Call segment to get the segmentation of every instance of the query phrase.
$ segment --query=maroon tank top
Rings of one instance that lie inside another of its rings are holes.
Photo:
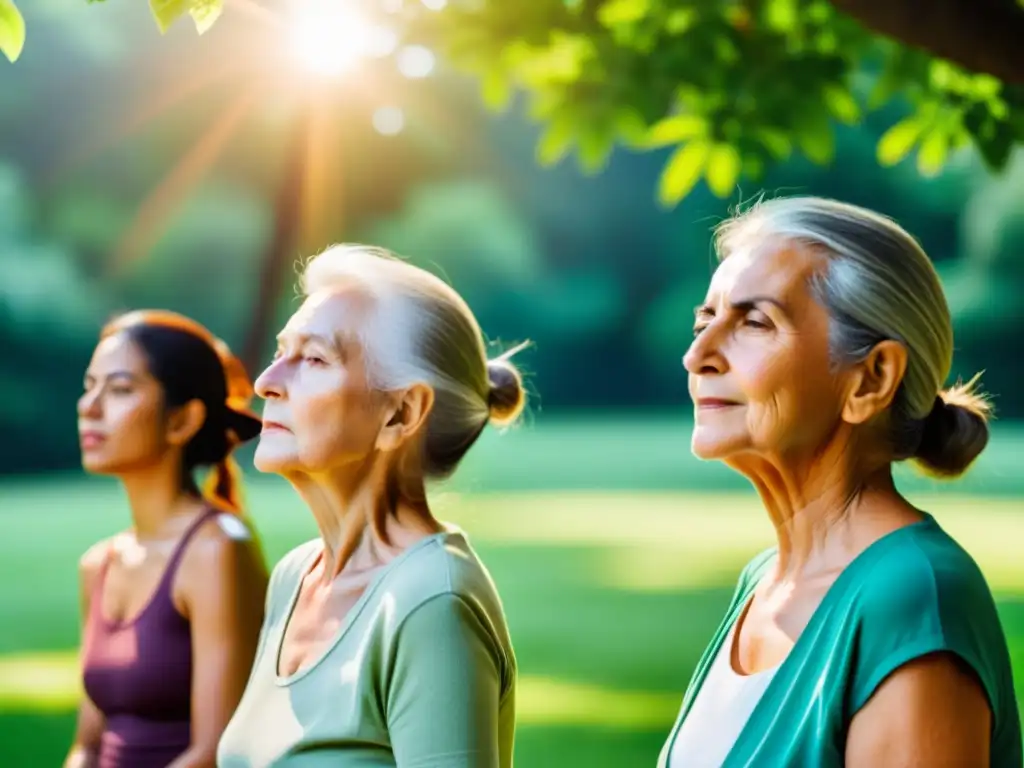
[[[173,606],[172,591],[174,577],[187,544],[202,524],[218,512],[211,510],[201,515],[188,529],[173,552],[151,599],[136,616],[115,623],[102,615],[102,595],[110,557],[103,564],[93,592],[84,638],[83,655],[83,679],[85,691],[105,717],[99,757],[99,768],[164,768],[189,747],[191,734],[192,647],[189,621]]]

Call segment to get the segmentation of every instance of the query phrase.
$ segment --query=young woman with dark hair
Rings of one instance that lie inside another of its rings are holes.
[[[230,456],[235,446],[258,435],[262,421],[246,407],[254,391],[245,371],[224,344],[201,325],[175,313],[150,311],[122,315],[104,328],[88,368],[77,412],[83,465],[87,472],[117,477],[127,494],[132,527],[90,547],[80,562],[83,633],[82,655],[84,690],[75,740],[65,764],[66,768],[213,768],[217,743],[241,696],[255,652],[263,613],[267,574],[252,527],[242,515],[237,468]],[[213,470],[202,491],[195,472]]]

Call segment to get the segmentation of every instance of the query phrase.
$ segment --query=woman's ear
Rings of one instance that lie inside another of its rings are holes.
[[[393,451],[405,444],[411,437],[418,433],[425,422],[433,405],[434,397],[433,389],[425,384],[415,384],[396,396],[384,413],[385,421],[378,436],[376,446],[380,451]]]
[[[908,360],[906,348],[899,342],[887,340],[877,343],[865,358],[853,368],[850,390],[843,408],[842,415],[845,422],[852,424],[863,424],[889,408],[896,396],[905,374]]]
[[[183,447],[195,436],[205,423],[207,412],[205,405],[201,400],[194,399],[181,406],[174,409],[169,413],[165,430],[165,438],[170,445],[177,447]]]

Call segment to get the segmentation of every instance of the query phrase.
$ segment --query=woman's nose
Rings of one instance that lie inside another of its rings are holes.
[[[723,373],[728,367],[720,349],[720,334],[711,325],[696,336],[682,359],[683,368],[690,374],[710,374]]]
[[[283,395],[283,387],[281,374],[281,360],[279,359],[272,362],[260,375],[254,383],[254,391],[261,399],[269,399],[278,398]]]
[[[77,413],[79,417],[96,417],[101,414],[99,392],[85,392],[79,399],[77,403]]]

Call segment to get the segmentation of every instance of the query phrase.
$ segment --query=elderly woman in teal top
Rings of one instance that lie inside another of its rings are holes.
[[[776,766],[795,768],[980,767],[1021,768],[1021,732],[1007,645],[990,591],[976,563],[927,513],[912,506],[894,487],[891,464],[908,458],[938,477],[962,474],[987,444],[987,405],[968,385],[944,389],[954,346],[949,312],[937,274],[917,242],[891,220],[863,208],[818,198],[783,198],[762,203],[722,225],[716,236],[720,261],[702,306],[696,310],[695,338],[684,359],[696,416],[691,448],[699,458],[720,460],[752,480],[777,534],[777,546],[757,557],[744,569],[730,608],[697,668],[659,762],[661,768]]]
[[[287,554],[273,571],[257,656],[244,694],[217,750],[219,768],[325,768],[508,768],[512,765],[516,664],[501,604],[494,583],[462,533],[434,518],[426,500],[425,479],[449,476],[488,423],[506,425],[516,419],[525,401],[520,376],[506,355],[488,362],[480,329],[466,303],[443,281],[380,250],[338,245],[309,262],[300,281],[306,300],[280,333],[277,356],[255,385],[264,401],[263,430],[254,459],[258,469],[284,475],[309,507],[321,535]]]

